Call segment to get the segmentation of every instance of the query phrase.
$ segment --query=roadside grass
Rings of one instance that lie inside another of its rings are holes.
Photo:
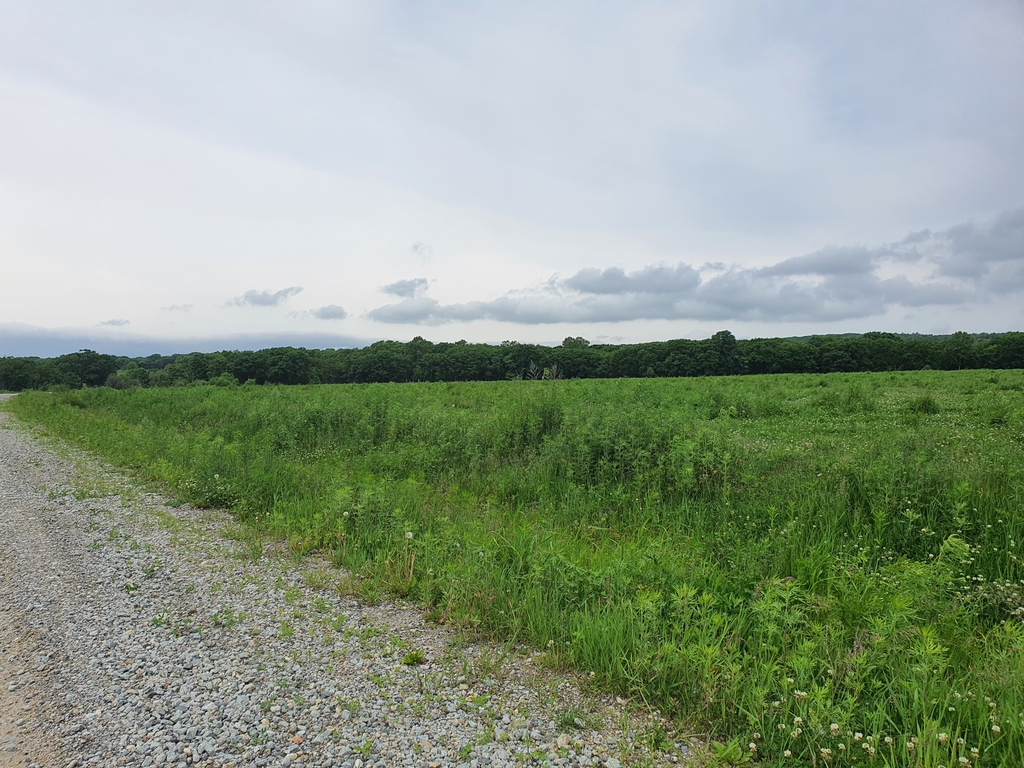
[[[1024,371],[925,372],[640,380],[106,390],[23,394],[3,406],[24,420],[169,488],[184,502],[233,510],[241,556],[258,557],[265,537],[283,539],[294,556],[320,551],[349,572],[334,588],[373,600],[390,592],[423,602],[434,620],[533,645],[598,684],[647,702],[723,744],[721,760],[769,765],[1024,766],[1024,580],[1018,555],[1024,526]]]

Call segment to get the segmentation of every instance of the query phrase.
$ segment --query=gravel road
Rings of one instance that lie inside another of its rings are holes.
[[[230,538],[233,522],[227,513],[177,506],[98,461],[51,440],[39,438],[0,411],[0,766],[337,766],[345,768],[380,766],[486,766],[671,764],[690,757],[689,745],[682,742],[665,752],[650,752],[645,745],[661,722],[631,703],[586,690],[585,678],[551,670],[523,649],[508,650],[427,621],[417,607],[387,601],[370,606],[344,594],[344,575],[316,559],[290,557],[283,545],[260,546]],[[426,663],[415,666],[400,663],[412,651],[422,652]]]

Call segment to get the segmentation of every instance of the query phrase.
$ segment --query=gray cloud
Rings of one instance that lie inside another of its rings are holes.
[[[313,310],[309,313],[315,318],[325,320],[340,320],[345,318],[349,315],[340,305],[327,305]]]
[[[386,323],[412,324],[448,322],[448,319],[434,319],[441,308],[439,302],[424,296],[408,298],[398,303],[384,306],[370,311],[366,315],[371,319]]]
[[[425,278],[415,278],[413,279],[401,280],[384,286],[380,288],[382,292],[404,298],[412,298],[424,292],[428,286],[428,280]]]
[[[627,275],[621,268],[615,267],[601,271],[593,268],[584,269],[563,282],[565,287],[585,293],[596,294],[646,293],[657,294],[669,294],[685,292],[696,287],[700,282],[700,273],[687,264],[679,264],[675,267],[650,266]]]
[[[192,310],[194,306],[193,304],[175,304],[162,307],[161,306],[161,310],[166,311],[173,311],[187,312]]]
[[[820,276],[862,274],[870,273],[879,256],[879,252],[860,247],[847,247],[843,248],[831,247],[808,254],[788,259],[761,270],[762,275],[794,276],[799,275],[816,275]]]
[[[150,335],[125,333],[112,334],[101,329],[51,329],[27,325],[0,322],[0,356],[37,356],[48,357],[71,353],[86,348],[106,354],[133,356],[143,356],[155,353],[166,354],[228,350],[252,350],[288,346],[324,349],[362,347],[376,340],[325,333],[279,333],[227,334],[205,337],[164,338]]]
[[[99,325],[103,325],[119,327],[130,325],[130,321],[126,319],[115,318],[99,322]]]
[[[584,269],[565,279],[554,278],[539,289],[512,293],[494,300],[443,305],[419,292],[393,294],[406,297],[403,301],[372,310],[366,316],[379,322],[429,325],[484,320],[526,324],[610,322],[650,319],[829,322],[881,315],[894,306],[912,308],[929,306],[966,307],[988,302],[994,298],[1024,292],[1024,209],[1004,213],[989,224],[965,223],[939,232],[919,231],[898,242],[878,247],[830,247],[762,268],[704,266],[707,276],[689,264],[653,265],[629,273],[619,267]],[[904,272],[912,266],[924,276],[913,279]]]
[[[294,286],[273,292],[267,290],[263,291],[251,290],[246,291],[242,296],[233,299],[228,302],[229,305],[244,306],[277,306],[290,297],[299,293],[303,290],[302,287]]]

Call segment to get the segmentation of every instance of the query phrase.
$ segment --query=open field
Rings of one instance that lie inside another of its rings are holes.
[[[394,592],[426,602],[437,622],[459,622],[546,648],[546,663],[577,666],[604,685],[646,700],[734,748],[722,757],[738,762],[751,753],[762,764],[1024,765],[1024,579],[1018,553],[1024,530],[1024,371],[923,372],[676,380],[528,381],[489,383],[95,390],[22,394],[7,406],[22,418],[164,485],[184,501],[234,510],[241,540],[283,535],[297,552],[320,550],[362,577],[352,588],[366,594]]]

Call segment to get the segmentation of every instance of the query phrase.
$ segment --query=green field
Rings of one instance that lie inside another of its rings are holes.
[[[24,420],[160,483],[191,503],[227,507],[261,536],[287,537],[295,552],[322,550],[359,575],[365,594],[392,592],[423,602],[434,618],[545,648],[545,661],[586,670],[596,683],[657,705],[688,729],[730,743],[763,765],[1024,766],[1024,577],[1018,553],[1024,533],[1024,372],[1017,370],[667,379],[109,390],[21,394],[6,406]]]

